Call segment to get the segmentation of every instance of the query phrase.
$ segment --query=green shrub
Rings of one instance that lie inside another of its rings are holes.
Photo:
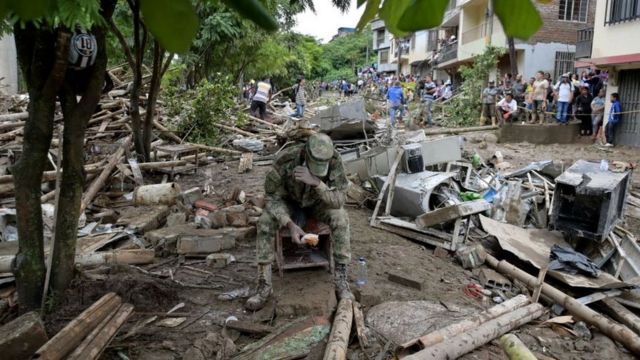
[[[202,80],[194,89],[186,90],[173,86],[167,86],[163,93],[168,116],[170,117],[172,130],[177,131],[179,137],[186,137],[187,141],[209,145],[215,145],[219,143],[223,130],[213,124],[222,124],[230,126],[241,126],[245,124],[247,118],[242,114],[235,116],[234,111],[236,106],[237,88],[229,76],[218,75],[210,80]]]

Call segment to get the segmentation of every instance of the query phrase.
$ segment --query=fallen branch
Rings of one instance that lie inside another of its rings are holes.
[[[470,132],[485,131],[496,130],[499,128],[496,126],[480,126],[476,127],[456,128],[441,129],[429,131],[425,131],[425,135],[429,136],[430,135],[453,134],[465,133]]]
[[[86,208],[92,201],[100,189],[101,189],[115,167],[118,163],[122,162],[123,157],[126,149],[128,149],[131,143],[131,136],[128,136],[124,141],[120,147],[110,158],[107,164],[99,175],[88,188],[83,197],[81,203],[80,213],[83,213]]]
[[[15,121],[26,120],[28,117],[29,113],[27,112],[22,112],[20,113],[14,113],[4,114],[0,115],[0,122],[11,121]]]

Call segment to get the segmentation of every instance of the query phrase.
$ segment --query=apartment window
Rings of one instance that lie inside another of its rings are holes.
[[[559,19],[566,21],[585,22],[587,21],[587,17],[589,2],[589,0],[559,0]]]
[[[382,45],[385,41],[385,31],[383,28],[382,30],[378,30],[376,36],[377,46],[378,46]]]
[[[412,51],[415,50],[416,42],[416,34],[414,34],[416,33],[412,34],[410,41],[410,47]]]
[[[387,64],[389,61],[389,50],[383,50],[379,52],[379,60],[380,64]]]
[[[640,19],[640,0],[607,0],[607,12],[608,12],[605,16],[605,24],[612,24],[636,19]]]
[[[554,81],[560,78],[562,74],[569,72],[575,73],[575,52],[556,52],[555,57],[555,65],[553,77]]]
[[[427,52],[435,51],[437,50],[438,42],[438,30],[430,30],[429,29],[428,36]]]

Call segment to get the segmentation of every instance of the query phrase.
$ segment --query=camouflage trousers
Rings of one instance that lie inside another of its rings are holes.
[[[309,214],[312,217],[327,224],[331,228],[333,245],[333,254],[335,263],[340,264],[348,264],[351,259],[349,222],[347,212],[343,209],[317,209]],[[260,264],[271,264],[274,259],[274,245],[277,231],[279,230],[279,223],[268,211],[264,211],[257,224],[257,262]]]

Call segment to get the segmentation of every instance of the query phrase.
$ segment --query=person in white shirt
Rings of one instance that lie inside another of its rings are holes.
[[[512,122],[515,120],[517,113],[518,108],[517,107],[517,102],[513,97],[513,93],[506,93],[505,97],[499,101],[497,105],[499,114],[500,113],[499,126],[503,126],[505,121]]]
[[[563,74],[560,82],[558,82],[554,88],[555,90],[555,96],[557,100],[557,109],[556,118],[559,123],[564,124],[568,124],[567,114],[568,116],[568,108],[569,104],[573,101],[573,96],[574,88],[572,84],[569,80],[569,74]]]
[[[255,93],[253,96],[252,101],[250,107],[250,111],[253,116],[258,115],[260,119],[265,120],[266,110],[266,105],[269,101],[271,97],[271,86],[269,77],[265,77],[263,81],[258,82]],[[258,112],[256,115],[256,111]]]

